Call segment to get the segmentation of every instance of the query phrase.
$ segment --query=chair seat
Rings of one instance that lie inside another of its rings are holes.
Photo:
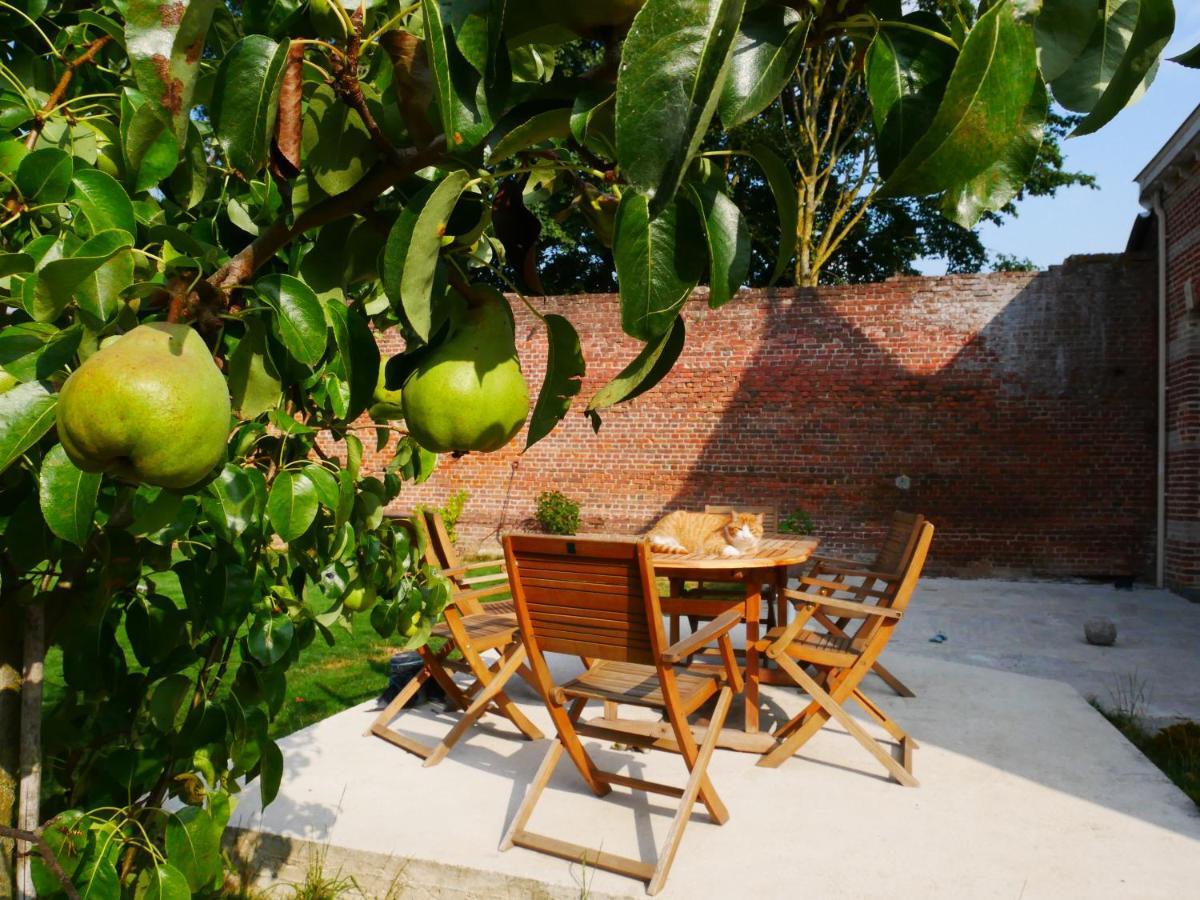
[[[512,599],[485,603],[484,608],[487,613],[515,615],[515,603]]]
[[[850,665],[858,658],[859,650],[852,638],[809,630],[801,630],[789,647],[788,655],[796,659],[830,665]],[[757,649],[761,652],[781,637],[786,626],[779,626],[767,632],[756,644]]]
[[[614,701],[619,703],[658,708],[666,707],[661,684],[654,666],[624,662],[600,661],[577,677],[562,685],[560,689],[564,697]],[[691,671],[677,666],[675,670],[679,695],[683,706],[690,709],[715,693],[722,683],[719,675]]]
[[[501,646],[509,642],[519,627],[515,615],[508,613],[495,613],[490,610],[472,615],[463,616],[461,620],[469,638],[478,651],[496,646]],[[433,628],[431,635],[447,639],[452,636],[448,625],[443,620]]]

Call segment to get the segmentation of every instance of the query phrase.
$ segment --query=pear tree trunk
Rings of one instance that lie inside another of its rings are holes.
[[[24,665],[22,676],[20,746],[20,771],[18,828],[32,833],[40,826],[41,756],[41,728],[45,642],[45,607],[39,602],[28,607],[25,614]],[[21,900],[33,900],[36,895],[32,881],[31,856],[25,855],[19,858],[17,868],[17,897]]]
[[[19,767],[22,643],[22,616],[14,604],[0,600],[0,826],[12,827],[16,825]],[[15,848],[12,839],[0,838],[0,897],[12,897],[15,893]]]

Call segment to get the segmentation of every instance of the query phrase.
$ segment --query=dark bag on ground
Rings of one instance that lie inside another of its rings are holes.
[[[419,675],[424,665],[420,655],[414,651],[406,651],[392,656],[389,665],[389,683],[377,701],[382,705],[389,703],[411,680]],[[424,683],[407,706],[417,706],[433,702],[443,703],[446,698],[444,691],[434,678],[430,678]]]

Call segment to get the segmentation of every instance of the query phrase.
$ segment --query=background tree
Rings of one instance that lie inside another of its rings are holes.
[[[20,893],[184,897],[214,893],[224,876],[219,839],[243,784],[254,783],[269,803],[282,777],[282,755],[267,731],[285,696],[287,672],[307,646],[357,617],[413,646],[426,639],[449,594],[434,573],[417,568],[419,548],[382,513],[408,480],[426,478],[436,458],[408,432],[446,452],[492,449],[514,434],[528,405],[502,284],[538,291],[537,222],[525,202],[582,217],[615,261],[624,331],[645,345],[622,373],[586,403],[596,428],[603,410],[653,387],[679,356],[685,337],[680,310],[703,279],[714,308],[730,300],[752,271],[751,223],[738,205],[729,152],[750,153],[774,195],[781,239],[771,275],[789,272],[799,216],[792,172],[766,144],[723,144],[787,90],[803,49],[834,54],[849,73],[863,60],[881,198],[924,197],[962,223],[1004,207],[1030,177],[1044,136],[1049,86],[1086,134],[1110,120],[1148,80],[1174,25],[1170,0],[1043,0],[942,1],[934,20],[903,15],[898,0],[661,0],[567,3],[556,0],[391,0],[343,6],[338,0],[222,3],[211,0],[0,1],[0,169],[4,210],[0,226],[0,622],[22,621],[21,670],[21,729],[0,731],[0,833],[36,847]],[[586,367],[573,325],[518,294],[544,324],[550,363],[527,426],[527,445],[544,438],[570,409]],[[454,357],[479,380],[464,402],[429,403],[432,363]],[[818,125],[852,144],[865,133],[839,103]],[[43,712],[41,674],[48,644],[66,692]],[[224,427],[224,389],[184,403],[199,381],[178,378],[181,364],[206,381],[224,378],[232,415]],[[584,72],[558,71],[555,54],[581,40],[592,61]],[[392,455],[383,474],[363,471],[364,438]],[[374,334],[398,329],[406,350],[383,362]],[[480,402],[490,374],[503,371],[503,405]],[[20,775],[18,830],[5,791]],[[505,421],[481,421],[500,405]]]

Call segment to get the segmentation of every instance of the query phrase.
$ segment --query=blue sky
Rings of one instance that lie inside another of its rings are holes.
[[[1134,178],[1200,102],[1200,72],[1164,61],[1153,84],[1139,103],[1126,109],[1097,134],[1065,141],[1063,145],[1067,167],[1097,175],[1099,190],[1076,188],[1060,191],[1055,198],[1032,198],[1019,203],[1019,216],[1000,227],[983,225],[980,233],[989,251],[1027,257],[1043,268],[1074,254],[1120,251],[1124,248],[1133,220],[1140,210]],[[1165,56],[1176,55],[1200,42],[1200,4],[1192,0],[1175,0],[1177,19],[1175,34]],[[944,271],[942,262],[933,260],[919,268],[932,274]]]

